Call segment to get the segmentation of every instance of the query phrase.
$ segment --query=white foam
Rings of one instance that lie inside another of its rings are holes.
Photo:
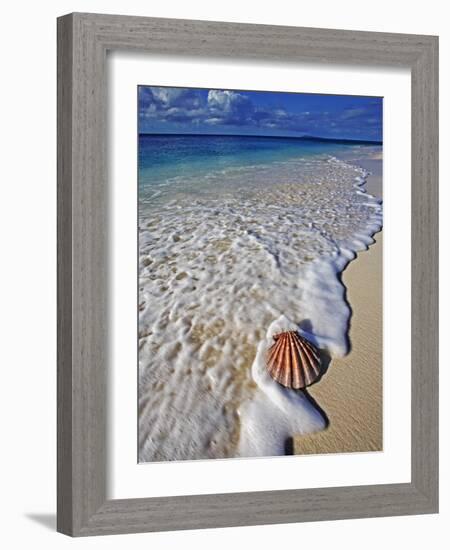
[[[283,455],[286,451],[286,444],[293,434],[304,434],[321,430],[327,425],[324,417],[308,398],[305,393],[285,388],[273,381],[266,368],[265,361],[267,350],[273,343],[272,335],[287,330],[298,330],[298,326],[290,321],[285,316],[281,316],[269,326],[266,339],[260,342],[252,368],[252,376],[258,387],[257,391],[251,400],[245,401],[239,411],[241,423],[239,449],[239,456],[244,457],[269,456]]]
[[[268,377],[262,359],[275,327],[294,327],[332,356],[341,356],[348,352],[347,332],[350,312],[339,275],[358,250],[364,249],[373,241],[372,234],[381,228],[382,214],[380,202],[363,191],[366,171],[334,158],[304,158],[213,173],[198,181],[191,176],[158,190],[159,194],[140,205],[140,229],[139,456],[142,461],[272,455],[283,454],[287,436],[323,429],[325,421],[320,411],[302,393],[284,389]]]

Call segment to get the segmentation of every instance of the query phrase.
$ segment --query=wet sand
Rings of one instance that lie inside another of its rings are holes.
[[[360,252],[355,260],[348,265],[343,274],[342,279],[347,291],[347,299],[352,309],[351,323],[349,333],[351,352],[343,359],[333,359],[321,381],[310,388],[308,393],[324,411],[330,424],[324,431],[304,436],[293,436],[293,454],[315,454],[378,451],[382,450],[382,240],[382,231],[374,235],[375,243],[366,251]],[[381,159],[355,162],[373,173],[368,177],[366,188],[369,194],[382,198]]]

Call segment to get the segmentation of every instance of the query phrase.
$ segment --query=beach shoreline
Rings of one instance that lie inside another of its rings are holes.
[[[327,371],[319,383],[309,387],[308,393],[324,411],[328,420],[328,425],[325,430],[311,434],[293,437],[293,453],[301,455],[308,454],[318,454],[379,451],[383,450],[382,403],[382,268],[382,230],[373,236],[375,242],[367,250],[359,252],[354,260],[349,263],[342,274],[342,281],[346,288],[346,298],[352,310],[349,332],[351,351],[345,357],[332,360]],[[382,198],[382,160],[378,158],[351,161],[370,172],[365,185],[366,192],[378,198]]]
[[[194,174],[159,180],[154,185],[144,185],[140,196],[139,247],[139,462],[293,454],[292,436],[302,433],[300,455],[328,451],[309,444],[306,434],[322,432],[327,443],[342,415],[337,392],[326,392],[329,372],[309,392],[312,398],[277,385],[267,372],[264,357],[274,333],[295,329],[334,358],[348,354],[348,329],[351,312],[341,281],[352,269],[345,269],[356,253],[372,243],[372,234],[382,226],[382,210],[371,189],[373,181],[357,158],[371,159],[375,148],[334,151],[341,159],[319,148],[293,156],[276,142],[285,158],[213,171],[201,177]],[[204,148],[196,143],[184,143],[195,158]],[[380,392],[374,390],[372,399],[380,401]],[[222,288],[229,289],[230,296],[225,300]],[[347,450],[337,444],[336,452]],[[169,151],[179,150],[165,143]],[[351,444],[349,450],[361,450]]]

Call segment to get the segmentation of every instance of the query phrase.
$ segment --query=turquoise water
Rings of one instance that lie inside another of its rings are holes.
[[[139,183],[140,197],[144,199],[160,195],[163,190],[166,198],[170,198],[171,192],[205,190],[212,185],[212,180],[223,187],[232,182],[231,174],[236,175],[236,170],[242,170],[242,184],[245,184],[245,168],[260,167],[300,158],[315,158],[344,155],[356,147],[366,149],[370,148],[371,144],[350,144],[337,141],[328,141],[324,142],[306,139],[244,136],[176,135],[164,135],[140,134],[139,139]]]

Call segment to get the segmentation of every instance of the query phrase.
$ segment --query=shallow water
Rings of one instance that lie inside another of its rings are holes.
[[[264,355],[274,332],[294,327],[332,356],[342,356],[348,351],[347,332],[350,312],[339,275],[358,250],[366,248],[382,225],[382,209],[379,201],[363,192],[364,170],[331,156],[321,148],[301,150],[272,151],[256,164],[253,150],[240,164],[235,153],[218,170],[197,160],[201,166],[174,175],[157,169],[153,182],[147,165],[140,176],[139,230],[139,461],[155,461],[283,454],[285,438],[294,433],[305,433],[324,428],[324,418],[303,393],[284,389],[268,377],[264,367]]]

